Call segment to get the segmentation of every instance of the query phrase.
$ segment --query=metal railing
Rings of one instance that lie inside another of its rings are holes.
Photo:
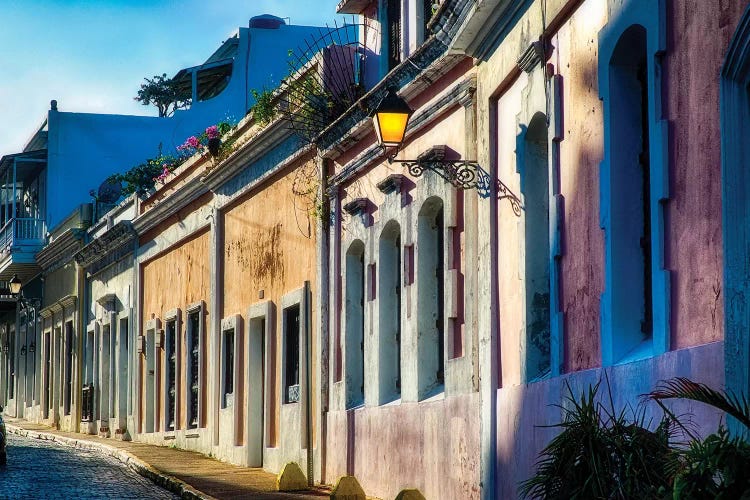
[[[14,245],[21,244],[43,244],[46,231],[46,224],[43,219],[29,218],[16,218],[8,221],[0,230],[0,252],[8,249]]]

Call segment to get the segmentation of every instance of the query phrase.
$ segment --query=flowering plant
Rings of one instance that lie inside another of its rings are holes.
[[[222,121],[215,125],[212,125],[206,128],[204,132],[198,135],[193,135],[187,138],[184,143],[176,147],[177,151],[181,153],[182,156],[188,157],[198,153],[204,153],[208,145],[208,141],[212,139],[218,139],[232,129],[233,125],[227,121]]]
[[[122,194],[127,195],[134,193],[144,195],[153,189],[156,183],[164,184],[175,169],[196,153],[202,154],[207,150],[209,140],[218,139],[229,132],[235,126],[228,121],[222,121],[205,129],[202,133],[188,137],[183,144],[176,147],[177,155],[168,155],[162,154],[162,145],[159,146],[159,154],[154,158],[149,159],[125,172],[111,175],[107,180],[122,183],[123,187]],[[228,151],[234,141],[230,140],[221,145],[221,151]]]

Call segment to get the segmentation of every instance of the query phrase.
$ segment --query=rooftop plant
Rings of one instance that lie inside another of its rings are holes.
[[[144,78],[145,83],[142,83],[134,99],[144,105],[153,105],[157,107],[160,117],[164,117],[171,116],[175,110],[188,107],[191,103],[191,98],[183,95],[179,90],[179,86],[175,80],[167,77],[166,73],[161,75],[155,75],[151,78]]]
[[[204,154],[207,150],[209,140],[221,138],[232,130],[233,124],[228,121],[222,121],[205,129],[202,133],[188,137],[183,144],[177,147],[173,154],[163,154],[161,143],[156,157],[148,159],[144,162],[122,173],[115,173],[106,180],[123,184],[122,194],[126,196],[135,193],[142,196],[153,190],[156,183],[164,184],[173,171],[195,154]],[[220,155],[226,155],[231,149],[233,141],[226,141],[221,146]]]

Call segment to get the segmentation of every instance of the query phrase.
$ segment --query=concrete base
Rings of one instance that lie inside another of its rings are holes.
[[[328,412],[327,464],[325,481],[329,482],[346,475],[356,476],[366,493],[379,498],[394,498],[403,489],[418,488],[428,498],[451,498],[470,499],[479,497],[479,393],[450,396],[430,402],[392,404],[376,407],[363,407],[351,410]]]

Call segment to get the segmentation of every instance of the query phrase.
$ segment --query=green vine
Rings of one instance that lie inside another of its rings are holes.
[[[250,109],[255,120],[262,125],[267,125],[273,120],[276,114],[273,91],[267,90],[265,89],[259,92],[257,89],[251,89],[251,94],[256,101],[256,102]]]

